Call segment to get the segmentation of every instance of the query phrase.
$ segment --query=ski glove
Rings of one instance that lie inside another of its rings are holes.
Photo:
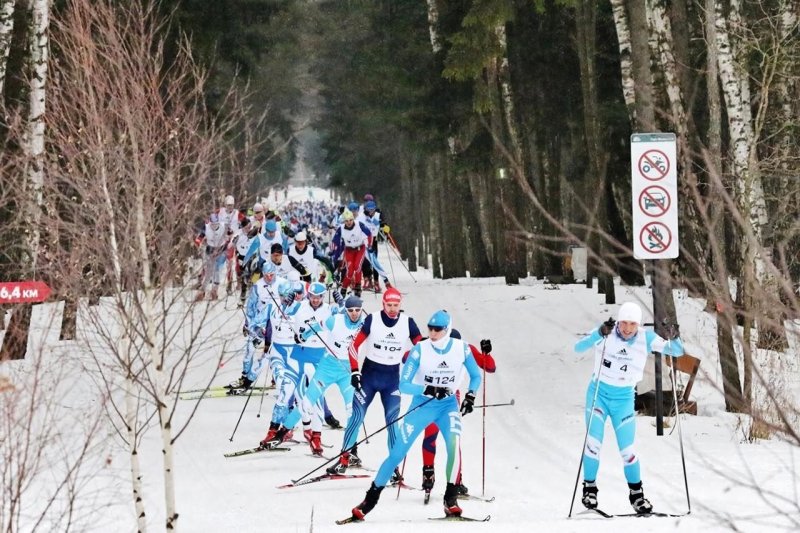
[[[291,294],[283,297],[281,300],[282,305],[285,307],[289,306],[293,301],[294,303],[294,293]]]
[[[351,384],[356,391],[361,391],[362,386],[361,383],[361,374],[359,370],[355,370],[351,372]]]
[[[250,333],[248,326],[245,324],[244,326],[243,324],[242,332],[243,336],[247,337]]]
[[[428,384],[425,389],[423,394],[439,400],[443,399],[449,396],[451,393],[450,389],[443,387],[435,387]]]
[[[462,417],[472,412],[474,407],[475,395],[472,391],[468,391],[465,395],[464,399],[462,402],[460,410]]]
[[[480,341],[480,345],[481,351],[482,353],[487,354],[491,353],[492,349],[491,339],[484,339]]]
[[[334,300],[336,304],[341,305],[344,299],[340,291],[338,290],[333,290],[332,293],[333,300]]]
[[[615,320],[610,317],[607,321],[603,322],[599,328],[599,332],[601,336],[606,337],[612,332],[615,325]]]

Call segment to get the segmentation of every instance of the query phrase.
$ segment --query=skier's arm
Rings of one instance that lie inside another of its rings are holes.
[[[367,238],[367,248],[371,247],[373,237],[371,232],[367,226],[362,222],[359,222],[359,225],[362,232]]]
[[[418,327],[413,319],[409,317],[409,337],[413,345],[415,345],[422,340],[422,336]]]
[[[684,355],[684,349],[680,338],[676,338],[669,341],[664,339],[654,332],[648,330],[645,332],[647,344],[647,353],[657,352],[666,355],[677,357]]]
[[[599,332],[599,328],[596,328],[587,336],[577,342],[574,347],[574,352],[581,353],[593,347],[603,339]]]
[[[468,391],[477,391],[481,382],[481,374],[478,366],[470,350],[465,348],[465,359],[464,363],[470,379],[468,386]]]
[[[402,367],[399,388],[401,393],[412,395],[422,395],[425,390],[425,386],[413,383],[413,379],[419,367],[419,363],[421,354],[421,350],[418,346],[414,346],[410,352],[408,358]]]
[[[469,343],[469,347],[477,365],[488,373],[494,373],[496,370],[496,363],[491,354],[484,354],[475,346]]]

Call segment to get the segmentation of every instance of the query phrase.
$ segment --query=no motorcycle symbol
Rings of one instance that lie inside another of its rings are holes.
[[[661,253],[667,250],[671,243],[672,237],[671,230],[665,224],[658,222],[650,222],[644,226],[640,232],[640,244],[645,250],[651,253]]]
[[[660,150],[651,149],[643,153],[640,157],[638,163],[638,168],[642,177],[651,181],[656,181],[660,180],[666,176],[670,168],[670,162],[667,156]]]

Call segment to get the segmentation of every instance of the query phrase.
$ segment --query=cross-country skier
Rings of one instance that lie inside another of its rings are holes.
[[[277,388],[277,395],[276,402],[273,408],[271,421],[267,435],[259,444],[263,446],[271,447],[270,443],[289,411],[289,404],[294,392],[294,387],[298,379],[294,371],[289,365],[289,358],[297,343],[293,321],[293,317],[300,305],[299,301],[304,294],[302,282],[287,282],[280,283],[278,291],[281,298],[280,306],[274,306],[271,314],[272,334],[272,340],[269,363]]]
[[[320,281],[319,271],[314,246],[307,241],[307,235],[305,231],[299,231],[294,237],[294,245],[289,247],[288,257],[293,259],[302,264],[309,276],[309,281]]]
[[[364,203],[363,209],[356,218],[357,222],[362,223],[370,230],[372,238],[371,244],[367,251],[367,261],[363,263],[364,289],[371,289],[378,293],[381,292],[379,277],[383,279],[386,288],[391,287],[387,274],[378,260],[378,240],[381,232],[384,228],[388,231],[388,227],[382,219],[382,214],[373,200],[369,200]]]
[[[341,285],[345,291],[352,286],[354,295],[361,296],[362,264],[368,249],[371,245],[372,237],[370,230],[362,223],[356,223],[354,215],[351,211],[345,210],[342,218],[345,222],[337,229],[332,242],[335,248],[336,260],[343,254],[345,273]]]
[[[210,283],[212,287],[209,295],[210,299],[215,300],[218,295],[218,288],[221,281],[221,270],[225,263],[226,259],[225,251],[228,243],[228,236],[226,228],[221,224],[217,213],[212,213],[200,237],[205,244],[204,251],[204,272],[201,284],[200,290],[196,297],[196,301],[200,301],[204,299],[206,289]]]
[[[399,374],[402,355],[422,338],[414,320],[400,312],[402,297],[397,288],[390,288],[383,295],[383,310],[367,315],[361,330],[349,348],[349,354],[351,373],[351,383],[355,389],[352,412],[346,425],[340,461],[327,469],[328,473],[344,473],[348,466],[362,463],[353,449],[358,433],[367,409],[377,393],[380,393],[386,423],[391,424],[398,418],[400,409]],[[396,443],[396,431],[394,425],[390,425],[387,432],[389,449]],[[360,346],[364,346],[365,358],[360,372],[358,364],[358,354]],[[401,479],[398,472],[396,477],[397,482]]]
[[[593,376],[587,391],[585,416],[588,432],[583,458],[584,477],[582,503],[589,509],[596,509],[598,489],[596,481],[606,419],[610,416],[624,467],[624,472],[629,488],[629,500],[636,513],[645,514],[652,512],[652,504],[644,497],[641,478],[639,458],[635,448],[635,436],[636,424],[634,406],[635,386],[642,378],[647,358],[652,352],[659,352],[665,355],[678,356],[683,355],[683,347],[677,336],[677,327],[673,327],[672,338],[669,342],[653,332],[639,329],[642,317],[642,311],[639,305],[633,302],[625,302],[619,309],[616,322],[610,318],[587,336],[576,343],[575,351],[580,353],[594,347],[596,361]]]
[[[391,447],[389,455],[379,469],[363,501],[351,511],[353,519],[362,520],[377,504],[381,492],[390,479],[393,471],[402,460],[417,437],[429,423],[435,423],[441,430],[446,443],[448,456],[447,483],[444,498],[444,508],[446,516],[460,516],[462,511],[458,504],[456,487],[453,482],[460,466],[459,445],[461,430],[461,417],[473,411],[475,396],[481,381],[480,372],[467,343],[450,337],[451,321],[449,314],[444,311],[436,311],[428,322],[429,338],[419,343],[413,347],[402,369],[400,387],[402,393],[412,395],[411,405],[398,429],[399,437]],[[469,376],[468,390],[460,407],[454,394],[458,386],[458,379],[465,368]]]
[[[334,314],[327,319],[323,325],[321,333],[331,351],[326,353],[318,364],[310,385],[302,398],[301,409],[296,409],[287,416],[270,444],[278,445],[289,431],[303,418],[304,427],[311,422],[312,409],[323,396],[327,388],[336,383],[342,395],[348,418],[351,414],[354,389],[351,383],[351,374],[348,350],[363,324],[362,309],[363,302],[360,298],[351,295],[344,301],[345,313]],[[316,452],[312,441],[312,453]]]
[[[439,429],[435,423],[426,427],[422,443],[423,470],[422,485],[423,490],[428,494],[432,490],[435,480],[435,473],[434,466],[436,450],[436,443],[439,433]],[[480,349],[471,344],[468,346],[479,368],[484,369],[488,373],[495,373],[497,364],[491,354],[492,348],[490,339],[482,339],[480,343]],[[463,483],[461,468],[458,469],[455,482],[458,495],[468,495],[468,489]],[[454,339],[462,339],[459,330],[452,329],[450,335]],[[459,393],[457,392],[455,397],[459,400]]]

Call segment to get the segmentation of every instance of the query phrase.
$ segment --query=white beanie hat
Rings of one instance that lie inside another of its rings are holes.
[[[624,302],[620,308],[618,313],[617,320],[619,322],[625,321],[634,322],[640,325],[642,318],[642,311],[639,305],[634,302]]]
[[[234,197],[231,195],[227,195],[225,199],[225,205],[234,205],[235,203]]]

